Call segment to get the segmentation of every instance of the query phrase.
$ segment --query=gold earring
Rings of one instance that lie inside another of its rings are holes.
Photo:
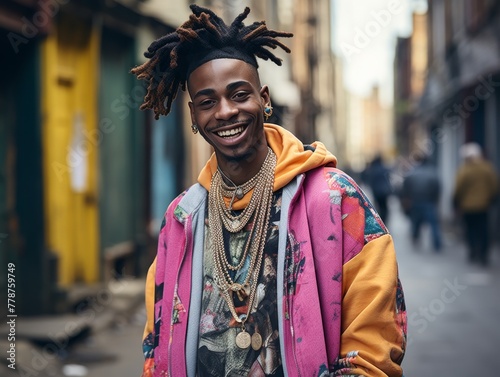
[[[191,127],[191,131],[192,129],[193,134],[197,134],[199,130],[197,125],[196,124],[192,124]]]
[[[266,122],[269,118],[273,113],[273,107],[271,106],[265,106],[264,111],[264,115]]]

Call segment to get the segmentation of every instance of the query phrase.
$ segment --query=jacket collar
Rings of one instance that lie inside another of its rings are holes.
[[[185,223],[186,219],[199,209],[201,205],[205,202],[207,195],[207,191],[204,187],[197,183],[189,188],[183,195],[183,196],[177,204],[174,210],[174,215],[179,222],[183,224]]]

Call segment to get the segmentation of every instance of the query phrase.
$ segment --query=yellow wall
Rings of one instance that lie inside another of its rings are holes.
[[[58,284],[63,288],[77,282],[93,283],[99,279],[99,254],[97,198],[97,156],[98,142],[92,136],[97,127],[99,32],[91,23],[66,14],[61,14],[53,32],[44,43],[42,55],[42,110],[44,161],[44,196],[47,246],[59,256]],[[80,139],[76,139],[75,126],[81,125]],[[84,177],[80,185],[71,182],[79,175]]]

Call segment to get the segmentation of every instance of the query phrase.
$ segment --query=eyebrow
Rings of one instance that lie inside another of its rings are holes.
[[[241,80],[239,81],[233,82],[229,84],[226,86],[226,90],[230,91],[235,89],[240,86],[246,85],[250,85],[249,81]],[[205,95],[210,95],[216,92],[215,91],[214,89],[209,88],[207,89],[203,89],[199,91],[195,94],[194,98]]]

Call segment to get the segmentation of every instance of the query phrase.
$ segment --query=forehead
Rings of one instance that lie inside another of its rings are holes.
[[[192,95],[200,90],[207,89],[214,89],[220,86],[225,86],[231,82],[242,81],[246,81],[258,88],[260,85],[258,73],[256,68],[250,64],[238,59],[227,59],[214,59],[203,64],[194,70],[188,78],[187,84],[189,93]]]

